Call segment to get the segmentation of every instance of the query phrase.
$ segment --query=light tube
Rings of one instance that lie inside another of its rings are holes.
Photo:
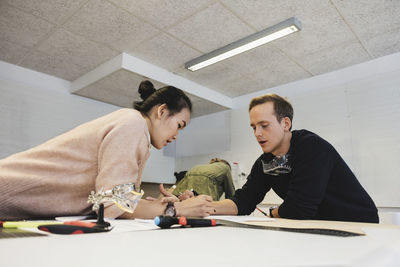
[[[285,36],[298,31],[301,30],[301,23],[294,17],[285,21],[239,40],[233,43],[213,51],[190,61],[185,64],[186,68],[192,71],[195,71],[218,62],[249,50],[267,43]]]

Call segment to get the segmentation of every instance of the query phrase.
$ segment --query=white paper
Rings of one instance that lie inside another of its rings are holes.
[[[86,219],[93,217],[91,216],[83,215],[85,216],[68,216],[56,217],[55,220],[58,221],[64,222],[71,221],[79,221],[88,220]],[[91,221],[96,221],[95,219],[91,219]]]
[[[227,216],[216,215],[207,217],[208,218],[225,220],[235,222],[241,223],[248,222],[260,221],[263,222],[268,221],[272,221],[276,220],[274,218],[264,217],[246,216]]]
[[[138,231],[150,230],[159,229],[159,227],[155,225],[154,220],[131,219],[109,219],[105,221],[107,221],[110,223],[113,228],[110,232],[115,233],[125,232]]]

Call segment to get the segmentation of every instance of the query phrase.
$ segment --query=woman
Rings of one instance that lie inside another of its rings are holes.
[[[156,91],[150,81],[143,81],[139,87],[139,92],[143,101],[135,103],[134,109],[122,109],[81,125],[34,148],[10,156],[0,161],[0,219],[16,219],[63,216],[91,213],[91,204],[86,203],[88,196],[92,190],[98,191],[102,188],[108,190],[119,184],[134,183],[139,187],[141,180],[141,176],[146,162],[149,156],[151,144],[158,149],[162,148],[173,140],[177,138],[178,132],[188,124],[192,107],[190,99],[180,90],[169,85]],[[125,213],[114,205],[110,204],[105,207],[105,217],[112,218],[122,217],[127,218],[135,217],[150,218],[163,213],[167,204],[160,201],[153,201],[141,200],[133,214]],[[211,201],[206,195],[192,201],[175,205],[177,215],[196,216],[207,216],[212,210]]]

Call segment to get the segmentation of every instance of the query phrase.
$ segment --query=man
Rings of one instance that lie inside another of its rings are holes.
[[[172,193],[179,198],[180,201],[196,195],[207,195],[212,197],[215,202],[220,199],[223,193],[225,193],[225,198],[231,198],[235,191],[231,174],[231,168],[229,163],[223,159],[215,158],[216,159],[211,159],[209,164],[197,165],[187,171],[183,179],[179,181]]]
[[[376,206],[350,169],[332,145],[317,135],[306,130],[297,130],[291,131],[293,115],[293,108],[287,100],[275,94],[269,94],[252,99],[249,106],[250,122],[256,138],[264,153],[255,162],[244,186],[236,192],[232,198],[213,203],[215,214],[246,215],[251,213],[264,198],[266,193],[272,189],[284,200],[280,206],[271,210],[271,217],[296,219],[332,220],[379,223]]]

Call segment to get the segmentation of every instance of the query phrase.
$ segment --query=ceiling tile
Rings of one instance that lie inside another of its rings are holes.
[[[281,64],[270,68],[268,67],[260,71],[251,74],[251,78],[254,80],[258,80],[262,85],[264,90],[273,87],[291,82],[307,78],[311,76],[310,74],[301,67],[296,64],[292,62],[288,62],[288,64]]]
[[[197,96],[187,93],[186,93],[190,98],[190,99],[192,103],[193,104],[199,102],[201,102],[203,99]]]
[[[223,83],[219,85],[218,86],[218,91],[223,94],[230,97],[235,97],[247,94],[267,88],[258,80],[256,80],[251,77],[247,76],[244,76],[240,75],[234,79]]]
[[[142,81],[147,80],[151,81],[156,89],[158,89],[165,86],[165,85],[159,82],[140,75],[124,69],[120,69],[97,81],[73,93],[75,94],[91,98],[108,103],[118,106],[129,108],[132,108],[135,101],[142,101],[138,92],[139,85]]]
[[[123,69],[121,69],[113,73],[86,87],[74,92],[74,94],[87,97],[108,103],[123,107],[132,108],[134,101],[141,101],[140,96],[138,93],[138,89],[140,82],[146,79],[151,81],[157,90],[165,85],[142,76]],[[209,114],[227,109],[227,108],[187,93],[193,104],[193,108],[192,117],[194,117]]]
[[[367,49],[371,52],[374,57],[379,57],[387,55],[398,52],[400,51],[400,28],[394,30],[383,33],[385,34],[377,35],[369,39],[368,38],[365,42]]]
[[[201,55],[199,52],[186,45],[168,34],[162,33],[149,40],[144,42],[134,49],[134,51],[129,53],[153,64],[161,67],[171,71],[179,67],[182,67],[184,62]]]
[[[193,72],[184,68],[179,69],[175,71],[176,74],[207,87],[218,90],[218,85],[226,81],[232,80],[240,74],[224,62],[220,62],[215,64],[214,64],[200,70]]]
[[[1,31],[0,39],[15,43],[28,48],[33,47],[37,43],[47,34],[54,28],[54,25],[44,20],[32,15],[26,13],[20,10],[8,5],[4,2],[0,2],[0,33]]]
[[[351,42],[347,43],[341,44],[331,48],[315,52],[304,57],[299,57],[298,59],[305,68],[313,74],[316,75],[336,70],[363,62],[370,60],[370,58],[366,51],[359,42]]]
[[[243,53],[230,58],[224,61],[227,64],[232,67],[236,71],[244,75],[256,72],[269,66],[270,67],[283,64],[290,64],[291,61],[284,53],[271,43],[269,43]]]
[[[88,72],[88,70],[82,70],[82,68],[68,61],[64,61],[59,57],[50,56],[39,51],[35,51],[31,54],[27,55],[19,65],[26,68],[32,69],[36,71],[44,73],[67,80],[71,81],[76,79],[84,73]]]
[[[196,1],[182,0],[32,0],[0,0],[0,59],[5,61],[68,80],[75,80],[121,52],[126,52],[144,60],[230,97],[243,95],[352,65],[377,57],[400,52],[400,0],[307,0],[247,0],[200,0]],[[304,27],[301,31],[195,72],[184,69],[184,63],[205,53],[221,47],[293,16],[298,17]],[[106,79],[86,88],[82,92],[95,92],[91,97],[95,98],[101,96],[104,102],[114,102],[118,105],[131,105],[138,86],[143,77],[138,74],[136,78],[129,72],[119,71]],[[208,101],[191,95],[196,116],[224,108]],[[164,85],[155,82],[156,88]]]
[[[140,96],[138,93],[138,87],[141,81],[144,80],[144,77],[126,70],[121,69],[101,79],[90,85],[85,87],[74,93],[79,95],[84,96],[108,103],[119,106],[124,107],[132,108],[133,102],[136,101],[141,101]]]
[[[375,36],[391,30],[400,28],[400,1],[396,0],[355,0],[349,1],[337,0],[333,0],[333,2],[338,8],[343,15],[345,19],[361,39],[370,39]]]
[[[182,22],[169,29],[168,32],[202,52],[209,52],[256,32],[220,4],[216,3]]]
[[[199,100],[201,101],[197,101],[193,103],[193,109],[191,117],[193,118],[201,116],[218,112],[226,110],[228,110],[229,109],[225,107],[209,101],[204,99]],[[190,94],[189,97],[191,97]]]
[[[257,29],[258,31],[273,25],[293,16],[297,5],[296,1],[291,1],[291,5],[288,5],[287,0],[278,1],[272,0],[265,0],[261,1],[257,0],[246,1],[238,0],[221,0],[222,3],[234,12],[245,21]],[[308,5],[306,2],[302,1],[304,5]]]
[[[18,64],[18,63],[29,51],[29,49],[18,44],[12,43],[5,40],[0,40],[0,60],[2,60],[8,62],[12,64]]]
[[[53,60],[73,65],[78,67],[77,71],[80,76],[85,74],[99,65],[119,54],[119,52],[111,49],[104,45],[99,44],[69,32],[63,29],[59,29],[40,45],[37,50],[53,58]],[[60,77],[64,76],[61,69],[61,72],[56,77]],[[67,72],[70,70],[65,70],[63,71]]]
[[[145,20],[150,22],[160,28],[167,28],[178,22],[178,21],[188,17],[193,14],[197,11],[205,7],[215,1],[211,0],[198,0],[194,1],[182,0],[165,0],[161,1],[157,0],[110,0],[110,1],[134,14],[139,17]]]
[[[337,12],[335,8],[330,5],[322,6],[318,5],[319,8],[314,9],[305,14],[304,17],[299,16],[303,26],[302,30],[289,36],[277,40],[274,44],[278,46],[289,55],[293,57],[297,55],[304,55],[340,44],[349,41],[355,41],[356,37]]]
[[[273,0],[255,1],[223,0],[223,2],[242,18],[250,24],[260,30],[264,29],[292,17],[296,17],[302,22],[302,29],[301,31],[275,41],[273,43],[292,56],[299,53],[305,55],[314,51],[333,46],[336,44],[355,39],[353,34],[329,0],[310,0],[306,1],[298,0],[285,0],[277,1]]]
[[[130,50],[141,42],[158,33],[158,30],[149,24],[140,20],[128,12],[104,0],[91,0],[78,12],[69,20],[68,20],[64,26],[69,31],[85,37],[91,40],[106,44],[121,52],[129,51]]]
[[[58,24],[62,22],[69,16],[79,8],[81,4],[88,0],[67,0],[69,1],[61,0],[28,0],[30,1],[22,0],[3,0],[3,2],[7,2],[9,4],[24,10],[28,13],[38,16],[53,23]]]

